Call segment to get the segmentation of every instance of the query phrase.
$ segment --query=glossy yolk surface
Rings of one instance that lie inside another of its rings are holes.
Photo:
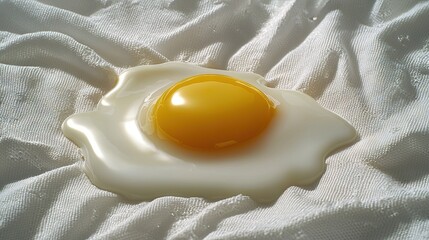
[[[177,83],[164,92],[155,104],[152,114],[155,130],[160,137],[173,141],[182,146],[204,150],[213,150],[241,143],[257,136],[267,127],[275,111],[274,105],[263,92],[249,84],[228,76],[212,74],[214,75],[200,75],[194,76]]]

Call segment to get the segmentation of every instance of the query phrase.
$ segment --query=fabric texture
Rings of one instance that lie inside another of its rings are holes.
[[[413,0],[384,0],[256,1],[252,0],[224,1],[171,0],[161,1],[128,0],[124,1],[104,0],[0,0],[0,239],[429,239],[429,2]],[[322,105],[348,120],[358,131],[359,139],[354,143],[326,157],[326,173],[313,185],[289,187],[273,204],[262,205],[243,195],[212,202],[199,198],[162,197],[148,202],[131,202],[115,194],[101,190],[92,185],[81,169],[82,160],[77,147],[62,135],[61,124],[71,114],[93,110],[102,96],[114,87],[117,75],[129,67],[181,60],[210,68],[255,72],[265,77],[270,87],[299,90],[313,97]]]

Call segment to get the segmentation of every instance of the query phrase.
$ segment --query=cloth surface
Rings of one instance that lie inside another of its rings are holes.
[[[255,1],[207,1],[187,0],[150,1],[128,0],[124,1],[102,0],[0,0],[0,239],[429,239],[429,2],[413,0],[341,1],[337,0]],[[131,202],[115,194],[95,188],[80,169],[81,158],[77,147],[63,136],[60,124],[71,114],[93,110],[102,96],[114,87],[117,75],[127,68],[140,65],[162,63],[169,61],[188,62],[211,68],[255,72],[265,77],[271,87],[300,90],[313,97],[322,105],[348,120],[358,130],[359,138],[354,144],[333,153],[326,158],[326,173],[312,185],[290,187],[272,204],[262,205],[243,195],[213,202],[200,198],[162,197],[149,202]]]

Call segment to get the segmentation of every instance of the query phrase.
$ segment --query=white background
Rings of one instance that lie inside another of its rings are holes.
[[[238,239],[429,239],[429,2],[411,0],[347,1],[251,1],[208,1],[186,0],[153,1],[67,0],[0,0],[0,239]],[[155,64],[174,60],[193,63],[210,68],[255,72],[265,77],[271,87],[300,90],[315,98],[321,105],[339,114],[356,127],[360,137],[358,142],[326,158],[327,170],[320,180],[310,186],[291,187],[275,202],[269,205],[259,205],[245,195],[210,203],[202,198],[163,197],[150,202],[130,202],[115,194],[97,189],[80,170],[81,159],[77,147],[64,137],[60,128],[63,120],[71,114],[93,110],[101,97],[114,86],[117,74],[129,67],[145,64]]]

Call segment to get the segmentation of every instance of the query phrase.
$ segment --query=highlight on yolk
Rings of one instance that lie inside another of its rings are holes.
[[[177,83],[163,93],[154,106],[152,116],[155,130],[160,137],[168,139],[182,146],[204,150],[213,150],[241,143],[257,136],[267,127],[274,114],[275,107],[265,94],[250,84],[228,76],[211,74],[193,76]]]

